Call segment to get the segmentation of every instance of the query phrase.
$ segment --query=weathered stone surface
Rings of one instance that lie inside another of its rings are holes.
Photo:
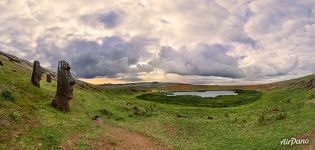
[[[75,83],[75,81],[70,72],[70,68],[69,64],[65,61],[59,61],[57,73],[57,90],[56,95],[52,102],[52,106],[65,112],[70,111],[69,102],[73,97],[73,86]]]
[[[42,74],[41,67],[39,61],[34,61],[33,68],[32,76],[31,80],[32,84],[38,87],[40,87],[40,82]]]
[[[52,78],[50,74],[47,74],[46,77],[46,82],[51,83],[52,82]]]
[[[315,79],[311,80],[309,80],[306,84],[305,82],[305,86],[307,89],[311,89],[315,88]]]

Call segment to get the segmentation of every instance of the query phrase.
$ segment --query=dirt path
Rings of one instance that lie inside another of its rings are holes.
[[[309,101],[311,103],[315,105],[315,99],[313,99]]]
[[[314,130],[310,132],[303,135],[304,136],[298,137],[301,139],[309,139],[310,143],[306,145],[301,145],[301,148],[304,150],[314,150],[315,147],[314,146],[315,142],[314,144],[315,140],[314,142],[315,138],[315,128]]]
[[[150,138],[138,133],[128,131],[128,130],[113,126],[108,125],[104,125],[104,127],[109,130],[108,131],[104,133],[104,137],[102,140],[98,141],[93,141],[92,143],[93,149],[102,150],[167,150],[168,148],[164,146],[158,144],[154,142]]]
[[[314,127],[313,131],[310,132],[302,136],[304,139],[309,139],[310,141],[311,142],[307,145],[302,145],[302,149],[305,150],[314,150],[315,148],[315,129]],[[313,99],[309,101],[311,103],[315,105],[315,99]]]
[[[102,123],[102,120],[97,120],[93,122],[105,128],[106,130],[103,134],[103,138],[99,140],[96,140],[90,141],[90,145],[91,145],[93,149],[98,150],[168,150],[169,148],[163,145],[157,143],[152,139],[139,133],[129,131],[129,130],[114,126]],[[75,149],[73,143],[79,138],[78,134],[71,134],[67,140],[60,146],[62,150],[70,150]]]
[[[79,134],[73,133],[71,134],[70,134],[68,138],[60,147],[62,150],[70,150],[74,149],[74,142],[79,138]]]

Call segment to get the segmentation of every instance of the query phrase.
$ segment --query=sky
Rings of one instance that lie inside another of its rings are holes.
[[[21,57],[30,61],[39,60],[42,66],[55,70],[59,60],[65,60],[70,63],[73,76],[92,83],[117,83],[150,81],[171,82],[182,82],[196,84],[248,84],[265,83],[294,78],[315,73],[315,0],[309,0],[171,0],[51,0],[0,0],[0,50]]]

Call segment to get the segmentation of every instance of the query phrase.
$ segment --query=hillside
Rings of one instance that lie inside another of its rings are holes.
[[[249,86],[211,86],[177,85],[157,86],[152,89],[161,90],[239,89],[254,89],[261,92],[262,96],[257,100],[251,103],[235,107],[215,108],[209,108],[163,104],[136,99],[136,97],[153,90],[146,90],[145,86],[141,86],[143,90],[128,90],[120,88],[97,87],[80,81],[74,88],[74,98],[71,102],[71,111],[67,113],[61,112],[50,106],[56,91],[56,82],[48,83],[41,81],[41,88],[34,87],[30,81],[32,64],[17,57],[0,52],[0,60],[3,64],[0,69],[0,149],[188,149],[289,149],[314,148],[315,132],[315,90],[314,86],[315,74],[302,78],[265,85]],[[310,139],[311,144],[302,146],[298,145],[288,146],[279,145],[281,140],[292,137]],[[55,72],[46,69],[44,74]]]
[[[99,86],[103,86],[109,88],[139,88],[137,89],[146,88],[158,88],[168,86],[184,85],[188,85],[190,84],[179,83],[175,83],[159,82],[137,82],[139,83],[134,83],[118,84],[104,84]]]

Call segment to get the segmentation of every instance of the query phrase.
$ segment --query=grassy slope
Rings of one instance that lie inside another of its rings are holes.
[[[129,92],[113,89],[108,89],[101,91],[96,91],[75,87],[74,99],[72,102],[71,112],[67,113],[60,112],[51,107],[50,103],[55,93],[55,82],[49,84],[41,81],[41,89],[32,86],[30,82],[31,72],[13,63],[6,60],[2,62],[6,65],[0,69],[0,91],[11,90],[14,94],[16,101],[12,102],[0,97],[0,149],[14,148],[21,149],[56,149],[68,138],[70,134],[77,134],[81,137],[74,143],[76,148],[81,149],[91,149],[90,141],[100,139],[102,134],[106,129],[102,128],[91,121],[91,117],[98,115],[102,117],[107,124],[112,124],[140,132],[175,149],[283,149],[287,148],[298,149],[299,147],[279,146],[280,140],[301,135],[308,132],[315,127],[315,106],[306,101],[315,98],[315,90],[302,90],[288,90],[289,88],[276,89],[271,91],[262,90],[262,96],[255,102],[237,107],[229,108],[205,108],[160,104],[136,99],[136,96],[143,94],[142,92]],[[104,109],[112,112],[113,116],[109,117],[100,111],[98,111]],[[214,118],[208,120],[208,115]],[[184,117],[176,117],[179,115]]]

